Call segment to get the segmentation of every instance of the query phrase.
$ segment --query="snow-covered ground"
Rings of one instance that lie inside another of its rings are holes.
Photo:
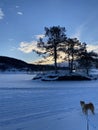
[[[95,107],[95,115],[93,115],[89,111],[89,130],[98,130],[98,80],[86,81],[65,81],[61,82],[55,81],[48,82],[38,81],[32,81],[33,75],[21,74],[0,74],[0,130],[87,130],[87,117],[82,113],[80,105],[80,100],[83,100],[87,102],[93,102]]]

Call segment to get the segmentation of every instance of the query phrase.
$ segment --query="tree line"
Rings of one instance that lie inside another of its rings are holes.
[[[98,60],[98,54],[93,51],[89,52],[87,50],[87,44],[85,42],[81,43],[77,38],[68,38],[66,35],[66,31],[65,27],[55,26],[51,26],[53,27],[46,27],[44,28],[45,32],[45,37],[43,38],[39,38],[38,42],[37,43],[37,47],[44,50],[43,52],[37,51],[35,52],[37,53],[44,56],[44,57],[48,57],[52,56],[54,60],[55,73],[56,72],[57,74],[57,59],[60,58],[68,62],[68,65],[69,73],[72,73],[74,69],[81,69],[86,71],[87,75],[89,74],[89,71],[92,66],[94,66],[94,63],[97,58]],[[61,53],[65,54],[64,55],[64,57],[62,57]]]

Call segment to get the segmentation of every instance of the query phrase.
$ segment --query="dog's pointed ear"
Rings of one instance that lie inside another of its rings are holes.
[[[84,101],[80,101],[82,103],[86,103]]]

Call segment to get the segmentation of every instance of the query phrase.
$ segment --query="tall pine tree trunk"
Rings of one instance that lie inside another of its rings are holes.
[[[68,62],[69,74],[71,69],[71,64],[70,55],[68,52]]]
[[[55,73],[57,73],[57,46],[55,44],[54,49],[54,61],[55,69]]]
[[[72,56],[70,67],[70,73],[74,72],[73,71],[73,67],[74,57],[73,52],[72,54],[71,58]]]

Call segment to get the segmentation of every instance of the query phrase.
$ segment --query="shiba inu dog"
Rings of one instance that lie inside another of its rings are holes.
[[[82,108],[83,113],[88,114],[88,110],[89,110],[93,113],[91,114],[95,114],[94,110],[94,106],[93,103],[89,102],[91,103],[85,104],[85,102],[84,101],[80,101],[80,104]]]

